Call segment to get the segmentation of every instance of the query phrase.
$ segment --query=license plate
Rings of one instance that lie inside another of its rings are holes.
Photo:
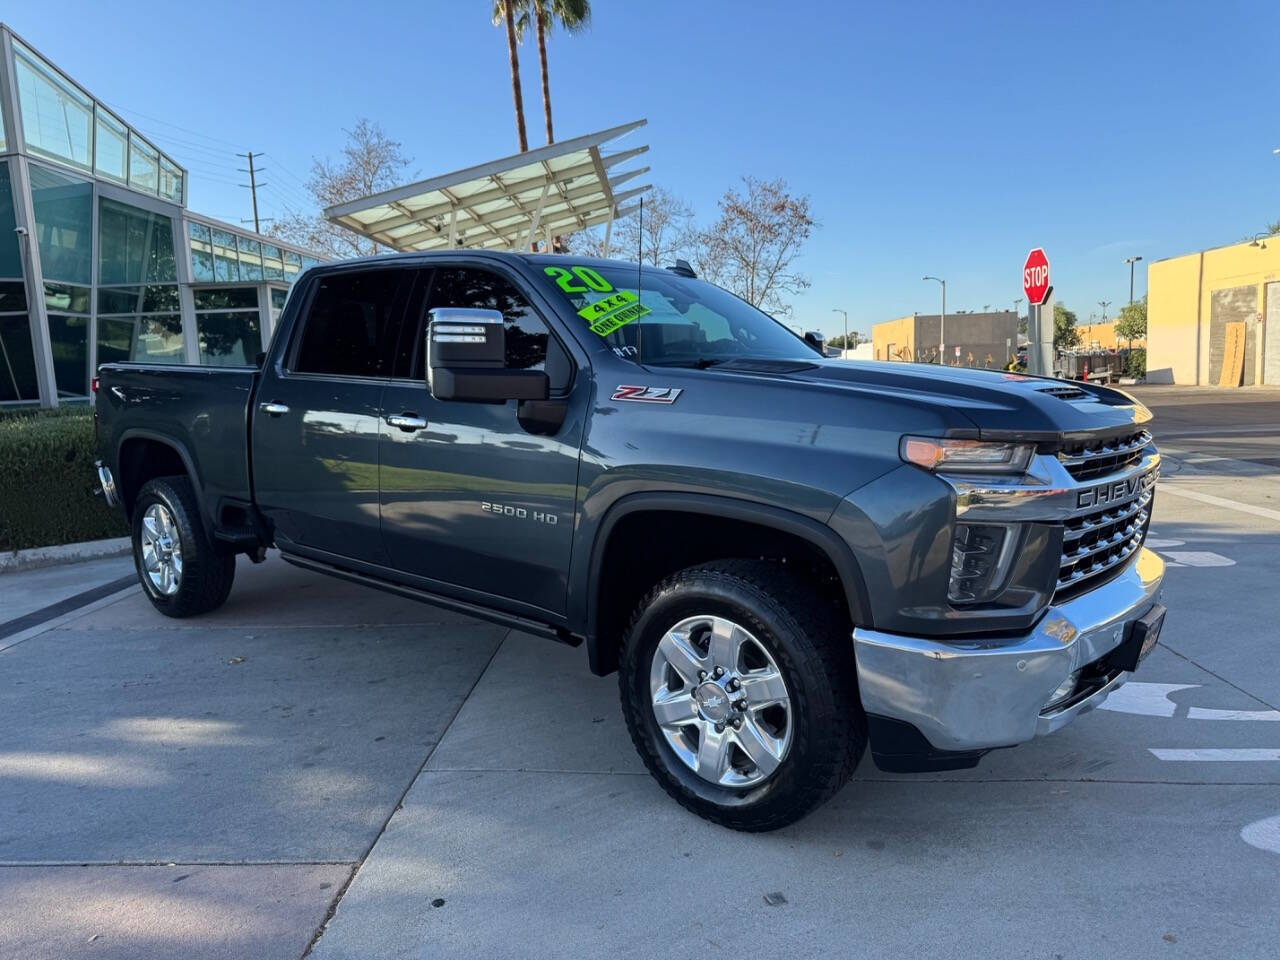
[[[1165,616],[1165,612],[1162,608],[1158,614],[1147,626],[1147,632],[1140,649],[1137,662],[1141,663],[1157,645]]]
[[[1113,667],[1132,672],[1136,670],[1140,664],[1158,644],[1166,610],[1163,606],[1156,603],[1143,616],[1129,623],[1124,642],[1108,656],[1108,664]]]

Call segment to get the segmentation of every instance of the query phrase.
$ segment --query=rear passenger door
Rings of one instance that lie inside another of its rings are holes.
[[[378,448],[382,392],[389,379],[391,359],[407,292],[416,271],[411,267],[365,268],[327,272],[311,281],[289,342],[264,373],[253,418],[252,442],[255,495],[260,508],[273,521],[280,549],[321,560],[346,559],[375,564],[382,559],[378,502]]]
[[[493,266],[460,262],[422,271],[410,302],[397,355],[396,375],[386,388],[381,444],[381,510],[384,541],[392,567],[420,587],[499,607],[507,600],[559,614],[564,612],[575,503],[579,453],[586,411],[587,377],[576,377],[571,355],[520,286],[517,276]],[[564,423],[548,435],[521,423],[519,402],[479,403],[434,400],[425,382],[424,336],[427,311],[441,306],[498,310],[504,318],[507,368],[546,370],[553,400],[564,405]]]

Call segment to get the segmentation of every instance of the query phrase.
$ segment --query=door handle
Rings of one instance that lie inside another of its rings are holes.
[[[262,402],[259,409],[273,417],[278,417],[289,412],[289,406],[276,402]]]
[[[389,415],[385,418],[387,423],[406,432],[410,432],[425,428],[428,425],[426,420],[413,414],[407,413],[400,415]]]

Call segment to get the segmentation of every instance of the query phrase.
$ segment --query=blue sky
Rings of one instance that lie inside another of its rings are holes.
[[[905,313],[937,311],[937,285],[919,280],[925,272],[948,279],[948,310],[1010,306],[1019,295],[1021,262],[1030,246],[1043,245],[1051,258],[1056,295],[1086,319],[1102,299],[1123,303],[1128,294],[1127,254],[1156,259],[1239,240],[1280,215],[1280,75],[1274,60],[1280,5],[1273,2],[1158,3],[796,2],[781,4],[595,0],[592,29],[578,37],[554,36],[549,49],[557,137],[566,138],[644,116],[652,180],[690,201],[702,221],[713,219],[717,198],[743,174],[785,178],[795,191],[809,194],[819,223],[799,265],[813,286],[794,300],[798,322],[836,332],[841,321],[831,308],[846,307],[854,330]],[[102,4],[27,0],[3,13],[12,27],[191,169],[190,207],[232,221],[251,216],[235,151],[266,151],[262,215],[301,205],[310,158],[340,149],[343,128],[366,115],[403,142],[418,174],[433,175],[516,151],[504,32],[489,25],[485,1],[170,4],[143,18]],[[530,42],[521,56],[531,146],[543,141],[536,49]]]

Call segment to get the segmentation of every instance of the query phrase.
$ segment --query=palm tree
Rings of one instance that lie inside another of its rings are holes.
[[[518,34],[522,35],[531,19],[535,25],[540,60],[542,93],[545,119],[547,144],[554,142],[546,44],[546,34],[557,22],[571,33],[579,32],[589,25],[591,14],[590,0],[508,0],[521,6],[521,14],[517,27]]]
[[[514,9],[517,4],[524,6],[529,0],[494,0],[492,21],[495,26],[505,25],[507,37],[514,104],[520,153],[527,152],[528,148],[519,68],[517,44],[518,43]]]

